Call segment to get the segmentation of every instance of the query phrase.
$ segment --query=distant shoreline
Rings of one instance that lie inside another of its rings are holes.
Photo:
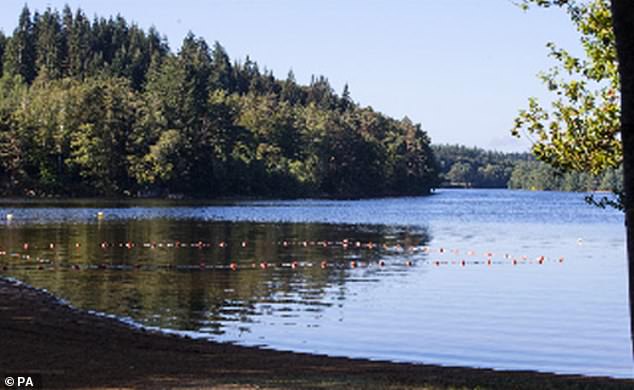
[[[443,389],[451,386],[455,388],[532,389],[558,388],[563,389],[597,388],[606,389],[631,389],[634,385],[634,380],[548,374],[525,371],[520,372],[414,364],[406,364],[275,351],[215,342],[193,340],[134,328],[115,319],[95,315],[65,305],[52,295],[24,284],[0,277],[0,325],[2,329],[0,363],[4,373],[28,372],[42,374],[44,388],[101,388],[126,387],[146,389],[179,387],[212,388],[306,388],[347,389],[356,388]]]
[[[159,202],[168,202],[190,204],[217,204],[240,202],[273,201],[296,201],[307,200],[324,201],[328,200],[339,201],[372,200],[418,197],[427,197],[435,195],[440,191],[447,190],[490,191],[544,192],[556,192],[586,194],[594,193],[599,194],[611,194],[611,192],[602,190],[590,191],[537,190],[500,187],[476,187],[442,186],[432,190],[428,193],[414,194],[405,194],[359,197],[309,196],[301,197],[249,196],[198,197],[180,197],[176,198],[162,197],[105,197],[101,196],[89,197],[82,196],[78,197],[66,196],[37,197],[0,196],[0,205],[14,203],[18,204],[39,203],[61,203],[65,202],[76,203],[92,203],[96,202],[111,203]]]
[[[446,187],[433,189],[426,193],[406,194],[389,194],[365,196],[330,196],[326,195],[318,196],[243,196],[201,197],[177,196],[179,197],[158,196],[116,196],[112,197],[96,196],[92,197],[82,196],[0,196],[0,203],[34,203],[49,202],[53,203],[60,202],[104,202],[119,203],[143,201],[169,202],[198,203],[212,202],[216,203],[231,202],[266,201],[271,201],[278,200],[282,201],[303,200],[337,200],[341,201],[362,200],[416,197],[425,197],[433,195],[438,189],[480,189],[503,190],[507,188],[471,188]]]

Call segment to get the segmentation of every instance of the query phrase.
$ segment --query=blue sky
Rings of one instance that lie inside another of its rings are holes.
[[[189,30],[211,42],[218,40],[234,59],[248,55],[282,79],[292,67],[298,82],[307,83],[312,74],[324,74],[339,93],[348,82],[354,100],[399,119],[406,115],[423,126],[435,143],[458,143],[508,151],[527,150],[529,143],[515,140],[508,133],[518,109],[524,107],[529,96],[549,97],[536,75],[554,64],[547,56],[546,42],[555,41],[565,47],[578,48],[577,34],[564,13],[559,9],[522,11],[509,0],[349,0],[345,1],[271,0],[196,1],[192,0],[106,1],[26,1],[30,8],[42,10],[49,6],[61,9],[66,2],[74,9],[79,6],[89,15],[109,16],[118,13],[145,28],[153,25],[168,38],[171,49],[177,50],[183,37]],[[0,16],[0,28],[6,33],[12,33],[24,1],[3,0]]]

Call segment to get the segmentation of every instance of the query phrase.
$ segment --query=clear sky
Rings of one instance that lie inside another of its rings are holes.
[[[61,10],[67,2],[73,9],[79,6],[89,15],[110,16],[118,13],[145,28],[153,25],[168,38],[172,50],[177,50],[183,37],[190,30],[210,42],[219,41],[233,59],[249,56],[262,67],[270,68],[278,78],[284,78],[291,67],[299,83],[307,83],[313,73],[326,75],[338,94],[348,82],[354,100],[397,118],[408,116],[428,131],[434,143],[458,143],[508,151],[527,150],[529,143],[515,140],[509,132],[518,109],[524,107],[530,95],[545,98],[549,95],[535,75],[554,64],[547,56],[546,42],[555,41],[565,47],[578,48],[577,34],[564,13],[559,9],[522,11],[509,0],[312,0],[240,0],[208,1],[180,0],[26,1],[31,10],[42,10],[49,6]],[[25,1],[2,0],[0,28],[10,34],[16,26],[19,13]]]

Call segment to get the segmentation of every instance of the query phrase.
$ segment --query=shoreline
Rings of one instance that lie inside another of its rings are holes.
[[[53,295],[25,284],[0,277],[0,374],[25,373],[41,374],[44,388],[134,388],[145,389],[168,388],[298,388],[350,389],[359,388],[410,389],[418,388],[431,389],[460,388],[509,389],[634,389],[634,380],[549,374],[527,371],[499,371],[483,369],[374,361],[278,351],[203,340],[196,340],[133,327],[117,319],[90,313],[65,304]]]

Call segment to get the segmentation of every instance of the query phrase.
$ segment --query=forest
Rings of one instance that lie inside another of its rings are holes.
[[[531,153],[507,153],[457,145],[432,145],[440,172],[441,187],[468,188],[501,188],[535,190],[575,191],[579,192],[596,191],[608,191],[621,192],[623,185],[623,179],[622,166],[617,169],[608,168],[598,175],[593,175],[586,172],[561,171],[544,162],[537,161]]]
[[[534,159],[529,153],[507,153],[495,151],[488,151],[480,148],[445,144],[443,145],[436,145],[432,147],[436,157],[441,179],[442,187],[472,188],[506,188],[514,168],[519,161],[528,161]]]
[[[281,80],[249,58],[233,61],[218,41],[209,46],[202,38],[188,33],[176,54],[170,50],[166,39],[154,27],[144,30],[120,16],[88,18],[81,9],[64,8],[61,13],[53,9],[31,13],[26,5],[19,16],[19,24],[10,36],[0,35],[0,196],[212,197],[247,196],[362,198],[366,197],[427,194],[435,187],[490,188],[579,191],[618,191],[622,186],[621,169],[609,169],[598,177],[587,173],[561,172],[525,153],[505,153],[458,145],[432,145],[427,132],[407,118],[397,120],[353,101],[347,84],[338,95],[324,76],[314,76],[308,85],[300,85],[291,71]]]
[[[408,118],[394,119],[354,102],[347,85],[338,95],[324,76],[313,77],[309,85],[299,85],[291,71],[281,80],[249,58],[232,61],[220,43],[209,44],[191,33],[186,36],[177,52],[171,52],[166,39],[154,28],[145,30],[119,16],[88,18],[82,10],[66,7],[61,11],[50,9],[32,13],[25,5],[16,28],[10,36],[0,36],[0,196],[157,196],[218,197],[225,196],[336,197],[340,198],[395,195],[426,194],[440,182],[428,134]]]

